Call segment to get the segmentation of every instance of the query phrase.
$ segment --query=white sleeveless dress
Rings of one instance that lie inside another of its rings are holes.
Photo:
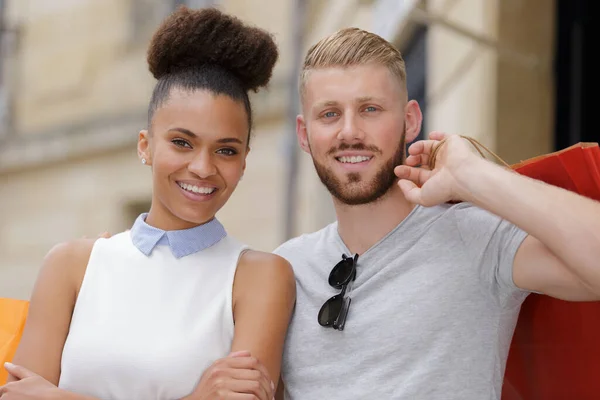
[[[247,247],[227,235],[209,247],[177,259],[168,245],[156,245],[148,256],[132,243],[131,231],[127,231],[106,239],[96,240],[75,307],[69,333],[63,350],[59,388],[105,400],[167,400],[180,399],[192,393],[204,370],[216,360],[225,356],[230,352],[234,331],[232,308],[232,286],[239,257]]]

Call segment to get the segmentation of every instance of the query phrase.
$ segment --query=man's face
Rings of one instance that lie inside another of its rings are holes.
[[[393,171],[394,167],[403,163],[406,140],[413,141],[420,129],[421,117],[416,101],[407,103],[405,90],[398,78],[393,75],[386,66],[375,64],[367,64],[347,68],[335,67],[311,70],[306,80],[303,101],[304,116],[298,116],[297,131],[302,148],[311,154],[317,172],[322,182],[336,199],[345,204],[352,205],[366,204],[377,200],[387,193],[397,181]]]

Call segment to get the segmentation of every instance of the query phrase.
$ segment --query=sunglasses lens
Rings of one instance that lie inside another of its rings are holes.
[[[338,317],[342,308],[343,302],[343,297],[340,295],[335,295],[325,302],[321,308],[318,315],[318,321],[321,326],[327,327],[332,326]]]
[[[335,288],[341,288],[341,286],[349,282],[353,272],[354,268],[354,262],[352,258],[346,258],[338,263],[332,270],[330,274],[328,279],[329,285]]]

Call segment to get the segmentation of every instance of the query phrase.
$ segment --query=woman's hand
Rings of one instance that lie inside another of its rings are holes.
[[[257,400],[272,400],[274,396],[274,386],[266,368],[255,358],[251,356],[250,352],[244,351],[231,354],[227,357],[216,361],[204,372],[198,385],[192,394],[182,400]]]
[[[63,398],[60,394],[61,390],[54,385],[38,375],[21,366],[14,365],[6,362],[5,367],[9,374],[18,380],[0,387],[0,400],[53,400]]]

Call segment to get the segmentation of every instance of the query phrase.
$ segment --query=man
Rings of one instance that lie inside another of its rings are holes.
[[[467,141],[455,135],[431,133],[429,139],[412,144],[405,156],[405,144],[413,141],[420,131],[422,118],[418,103],[407,99],[405,67],[400,54],[389,42],[371,33],[354,28],[341,30],[312,46],[305,59],[300,86],[302,113],[297,119],[297,134],[301,148],[311,155],[320,179],[332,195],[338,221],[321,230],[288,241],[274,251],[292,262],[298,283],[296,309],[287,336],[282,375],[286,400],[316,399],[499,399],[508,351],[521,303],[531,291],[573,301],[600,300],[600,203],[510,172],[475,155]],[[432,152],[441,142],[433,171],[423,166],[431,162]]]

